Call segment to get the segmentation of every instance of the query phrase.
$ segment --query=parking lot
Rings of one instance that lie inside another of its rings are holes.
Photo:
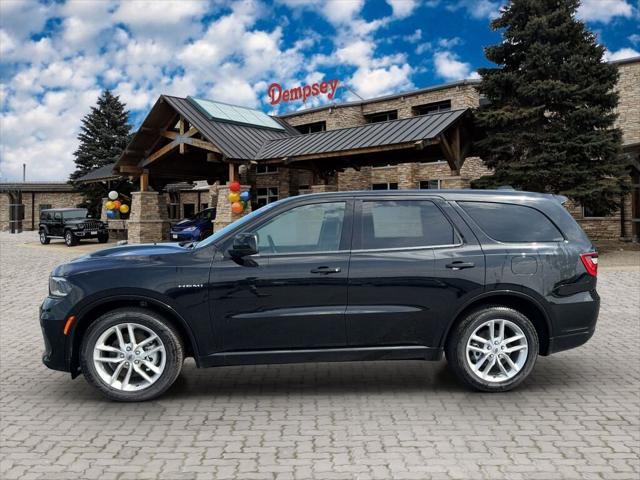
[[[445,362],[394,362],[256,366],[198,370],[190,360],[175,385],[160,400],[139,404],[123,404],[106,401],[80,377],[73,381],[66,373],[50,371],[41,364],[42,341],[36,311],[47,290],[47,278],[52,267],[96,247],[65,248],[36,246],[37,235],[0,233],[0,454],[0,477],[4,479],[106,479],[311,479],[432,479],[637,479],[640,474],[640,252],[602,255],[599,282],[602,306],[598,329],[591,341],[582,348],[539,359],[530,379],[516,391],[503,394],[478,394],[463,389],[448,371]]]

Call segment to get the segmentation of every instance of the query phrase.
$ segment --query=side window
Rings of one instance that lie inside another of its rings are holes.
[[[345,211],[345,202],[332,202],[299,206],[285,212],[258,228],[255,232],[258,236],[258,245],[261,253],[299,253],[329,251],[335,251],[339,250]]]
[[[62,220],[62,213],[60,212],[55,212],[54,215],[54,220],[58,221]]]
[[[455,232],[450,222],[433,202],[421,200],[406,200],[390,201],[363,201],[362,206],[361,229],[361,249],[404,248],[427,246],[450,245],[458,242]]]
[[[536,209],[528,206],[500,203],[478,202],[457,202],[480,227],[488,235],[497,241],[518,243],[527,242],[553,242],[565,240],[557,228],[546,216]]]

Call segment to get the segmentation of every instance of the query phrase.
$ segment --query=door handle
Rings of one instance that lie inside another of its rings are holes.
[[[474,268],[476,265],[472,262],[454,261],[454,262],[447,264],[446,267],[447,268],[454,270],[460,270],[470,268]]]
[[[310,273],[319,274],[329,274],[342,272],[340,267],[335,267],[321,266],[310,270]]]

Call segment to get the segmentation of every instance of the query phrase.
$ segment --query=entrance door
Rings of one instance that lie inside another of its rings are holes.
[[[255,233],[258,237],[259,253],[239,261],[222,252],[213,263],[210,282],[212,316],[215,330],[220,335],[223,351],[236,351],[301,348],[341,347],[346,345],[345,316],[347,301],[347,282],[349,266],[349,244],[351,237],[351,202],[343,199],[299,204],[276,212],[258,224],[249,225],[241,231]]]
[[[351,258],[348,295],[347,330],[349,346],[391,346],[408,345],[437,347],[454,310],[469,296],[482,291],[484,282],[484,256],[476,239],[449,205],[436,197],[427,199],[423,196],[368,200],[364,198],[356,203],[353,248]],[[454,217],[462,224],[454,227]]]

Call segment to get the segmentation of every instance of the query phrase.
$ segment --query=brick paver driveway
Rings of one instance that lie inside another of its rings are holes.
[[[108,403],[81,378],[72,381],[67,374],[50,371],[41,364],[42,341],[37,320],[37,305],[46,294],[48,273],[53,266],[79,254],[73,250],[15,245],[35,238],[34,234],[0,234],[1,263],[0,348],[1,478],[121,479],[274,478],[363,479],[367,478],[554,479],[637,479],[639,474],[640,404],[640,271],[624,266],[601,271],[599,285],[604,304],[597,333],[585,347],[540,359],[529,380],[516,391],[505,394],[481,394],[465,391],[452,377],[444,363],[396,362],[269,366],[197,370],[190,361],[175,385],[161,400],[140,404]]]

